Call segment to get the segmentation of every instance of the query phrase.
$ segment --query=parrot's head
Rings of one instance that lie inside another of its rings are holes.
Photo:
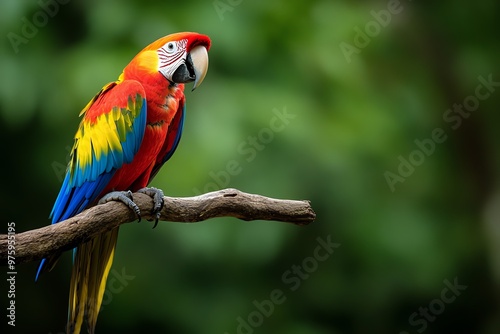
[[[191,32],[183,32],[169,35],[161,38],[152,43],[142,50],[136,57],[133,62],[135,64],[151,73],[159,73],[170,82],[180,84],[194,82],[193,90],[201,84],[208,70],[208,53],[211,43],[209,36]]]

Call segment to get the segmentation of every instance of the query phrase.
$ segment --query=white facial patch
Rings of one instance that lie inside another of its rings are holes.
[[[157,51],[159,58],[159,66],[158,70],[169,80],[172,80],[172,77],[175,71],[185,59],[186,55],[186,48],[188,40],[187,39],[183,39],[178,41],[171,41],[167,43]]]

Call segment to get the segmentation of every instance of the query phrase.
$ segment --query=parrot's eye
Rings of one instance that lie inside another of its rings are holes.
[[[169,42],[168,44],[167,42],[166,49],[167,53],[174,53],[177,49],[177,47],[175,43],[173,42]]]

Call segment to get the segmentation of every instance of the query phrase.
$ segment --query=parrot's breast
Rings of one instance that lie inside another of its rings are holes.
[[[183,85],[168,85],[166,88],[158,89],[158,85],[150,85],[143,83],[146,92],[147,108],[147,116],[146,127],[141,145],[139,149],[131,163],[125,164],[116,172],[107,188],[103,192],[128,190],[135,191],[147,186],[149,181],[151,172],[157,160],[161,150],[166,140],[167,133],[170,125],[177,112],[180,112],[179,107],[180,100],[184,98],[183,89]]]

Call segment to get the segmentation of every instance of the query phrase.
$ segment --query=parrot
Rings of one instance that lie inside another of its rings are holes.
[[[162,37],[147,46],[135,56],[123,70],[116,81],[106,84],[83,109],[79,115],[82,119],[77,130],[64,179],[50,215],[52,225],[76,215],[89,207],[112,201],[122,202],[134,211],[140,221],[140,210],[133,200],[132,192],[140,192],[152,197],[154,204],[153,214],[156,227],[163,204],[163,190],[147,186],[165,162],[171,158],[180,141],[186,112],[184,84],[193,82],[192,90],[196,89],[205,78],[208,68],[208,54],[211,44],[210,37],[194,32],[179,32]],[[68,319],[66,333],[79,334],[85,322],[88,333],[93,334],[105,290],[106,282],[112,264],[118,237],[118,227],[81,244],[73,249],[73,264],[69,292]],[[51,255],[41,260],[35,278],[36,282],[41,274],[52,269],[58,260],[60,253]]]

